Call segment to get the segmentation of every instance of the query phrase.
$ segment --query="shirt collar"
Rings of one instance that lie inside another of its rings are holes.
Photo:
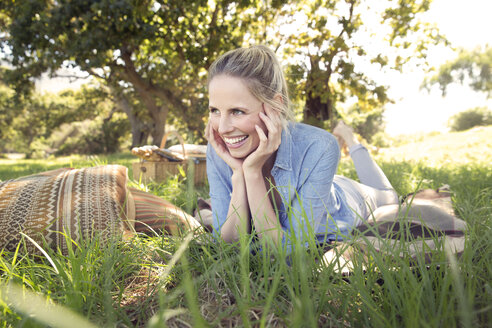
[[[287,129],[282,129],[281,141],[280,145],[277,151],[276,158],[274,166],[286,170],[291,170],[291,162],[292,156],[291,158],[292,146],[292,135],[289,131],[294,128],[292,123],[289,122]]]

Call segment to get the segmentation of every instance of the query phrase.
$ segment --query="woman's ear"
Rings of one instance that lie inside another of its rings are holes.
[[[281,104],[285,103],[284,102],[283,97],[281,94],[277,93],[274,97],[275,102],[277,102]]]

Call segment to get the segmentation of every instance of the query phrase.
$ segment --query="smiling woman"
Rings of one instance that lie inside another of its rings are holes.
[[[237,241],[241,233],[254,233],[262,240],[284,245],[290,250],[295,239],[306,245],[312,241],[322,244],[334,240],[346,238],[351,230],[372,211],[383,205],[398,203],[397,195],[381,170],[370,157],[366,149],[358,143],[349,127],[340,122],[334,132],[341,142],[347,143],[362,184],[335,174],[340,156],[339,146],[335,137],[328,132],[315,127],[293,122],[285,79],[275,54],[266,46],[254,46],[246,49],[241,48],[228,52],[214,62],[209,71],[209,122],[206,129],[206,136],[209,141],[207,153],[207,171],[210,187],[214,233],[228,242]]]

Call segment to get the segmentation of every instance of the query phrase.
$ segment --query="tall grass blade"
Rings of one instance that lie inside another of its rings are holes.
[[[8,284],[10,285],[0,287],[0,291],[3,299],[16,310],[37,321],[48,326],[55,328],[77,327],[78,328],[96,328],[97,326],[93,324],[83,317],[67,308],[48,301],[42,296],[14,284]]]
[[[180,246],[171,259],[160,275],[160,280],[163,281],[168,278],[169,275],[171,271],[174,267],[177,262],[181,257],[184,253],[188,247],[189,244],[193,237],[193,232],[185,236]]]
[[[44,249],[35,241],[33,239],[22,232],[20,232],[20,234],[34,244],[37,249],[44,255],[52,266],[54,270],[58,275],[59,273],[58,269],[56,266],[53,260],[52,259]]]
[[[460,274],[456,257],[451,251],[449,247],[444,247],[444,251],[448,260],[449,264],[450,271],[453,279],[453,287],[456,291],[455,294],[458,304],[459,312],[459,316],[461,319],[461,327],[472,327],[471,312],[472,314],[473,310],[468,300],[468,296],[463,285],[462,279]]]

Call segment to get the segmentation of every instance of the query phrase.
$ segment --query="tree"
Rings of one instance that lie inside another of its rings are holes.
[[[13,102],[14,91],[9,88],[0,81],[0,151],[4,150],[8,140],[9,136],[13,134],[12,123],[14,118],[17,113],[17,108],[14,101]]]
[[[94,1],[80,0],[66,1],[44,0],[19,1],[7,0],[0,5],[0,17],[8,22],[0,41],[10,63],[14,67],[9,76],[17,91],[28,89],[30,79],[47,71],[54,75],[59,67],[77,67],[87,74],[97,77],[109,88],[111,97],[127,114],[132,127],[134,145],[143,143],[149,130],[154,143],[159,143],[164,133],[164,124],[169,123],[189,131],[189,139],[199,140],[204,127],[203,113],[206,109],[206,70],[217,56],[227,50],[249,43],[268,43],[281,55],[291,59],[288,78],[298,102],[305,103],[303,117],[306,122],[319,125],[336,117],[338,104],[347,101],[356,102],[360,111],[370,111],[388,102],[387,87],[374,81],[360,68],[366,63],[399,69],[416,54],[423,58],[428,44],[440,41],[440,35],[417,20],[419,14],[428,9],[429,0],[419,0],[378,2],[377,11],[368,9],[374,2],[359,0],[315,0],[293,1],[271,0],[225,0],[213,2],[206,0],[102,0]],[[363,24],[378,15],[388,31],[389,46],[395,49],[403,49],[406,53],[393,56],[364,48],[363,39],[376,39],[366,30],[368,26],[379,26],[379,22]]]
[[[246,10],[249,5],[254,6],[257,1],[218,1],[210,7],[207,0],[175,0],[163,1],[110,0],[88,1],[84,0],[64,1],[47,0],[17,1],[9,0],[2,3],[1,12],[10,19],[5,35],[1,40],[1,46],[11,52],[7,59],[15,68],[9,76],[18,91],[28,88],[30,79],[47,71],[53,76],[60,67],[78,67],[83,71],[104,81],[115,91],[114,96],[122,108],[131,103],[127,98],[137,99],[146,113],[136,114],[126,110],[134,132],[144,138],[145,134],[139,133],[143,127],[148,128],[155,144],[160,143],[169,114],[185,123],[189,128],[203,130],[203,120],[196,118],[202,102],[206,76],[205,71],[218,54],[241,45],[245,31],[242,23],[248,15]],[[145,142],[134,136],[134,144]]]
[[[362,112],[371,112],[378,108],[382,108],[389,100],[387,93],[387,85],[375,82],[365,71],[363,67],[373,65],[381,70],[387,68],[401,70],[404,65],[413,59],[418,59],[421,63],[425,63],[425,56],[429,45],[444,41],[435,28],[419,21],[419,15],[429,9],[430,1],[424,0],[400,1],[396,3],[389,1],[374,2],[357,0],[319,0],[301,2],[291,6],[290,20],[286,19],[286,25],[301,21],[305,23],[305,28],[299,28],[289,35],[284,34],[285,26],[280,24],[277,33],[287,40],[285,45],[286,55],[297,58],[296,63],[292,64],[289,70],[293,79],[294,91],[300,92],[305,100],[305,106],[303,110],[303,120],[308,123],[323,126],[326,120],[332,125],[335,118],[342,117],[337,105],[344,102],[356,103],[356,108]],[[380,39],[379,46],[373,46]]]
[[[492,47],[487,46],[482,49],[480,47],[473,50],[460,49],[458,56],[453,60],[451,60],[440,66],[437,73],[424,81],[422,87],[429,89],[433,85],[438,84],[442,92],[442,95],[445,96],[449,84],[454,83],[468,84],[474,91],[480,92],[484,92],[488,98],[492,97]]]
[[[102,90],[83,87],[77,91],[68,90],[57,94],[46,94],[32,93],[28,96],[17,98],[13,90],[3,85],[0,89],[0,116],[2,124],[0,130],[1,150],[24,152],[29,155],[34,150],[32,146],[34,141],[42,142],[49,138],[53,132],[63,124],[68,123],[87,120],[92,120],[101,115],[106,115],[111,109]]]

